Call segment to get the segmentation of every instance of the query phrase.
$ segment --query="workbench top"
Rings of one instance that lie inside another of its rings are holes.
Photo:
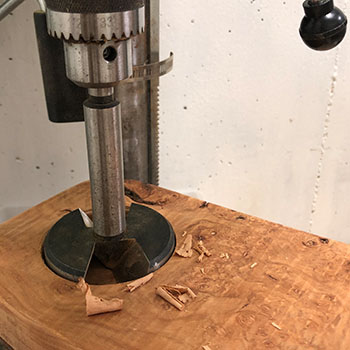
[[[126,185],[129,198],[157,210],[171,222],[177,236],[177,245],[180,246],[188,234],[192,234],[194,244],[201,240],[212,255],[199,263],[196,251],[190,259],[174,255],[167,264],[155,273],[151,281],[131,294],[125,290],[125,284],[92,286],[92,292],[102,297],[117,297],[125,300],[123,311],[90,317],[86,317],[84,297],[74,284],[57,276],[46,267],[41,256],[42,243],[49,228],[68,211],[79,207],[86,211],[91,211],[89,185],[86,181],[0,225],[0,336],[16,350],[57,349],[131,350],[135,349],[170,350],[180,349],[243,350],[277,349],[292,350],[350,350],[350,246],[282,226],[153,186],[128,180]],[[198,296],[179,311],[155,294],[155,288],[163,284],[188,286]]]

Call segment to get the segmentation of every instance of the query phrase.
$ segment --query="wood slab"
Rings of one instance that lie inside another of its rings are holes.
[[[125,284],[117,285],[92,286],[93,293],[102,297],[116,297],[124,299],[124,309],[119,312],[90,317],[86,317],[84,297],[75,284],[58,277],[45,266],[41,256],[41,248],[46,233],[53,224],[68,211],[79,207],[86,211],[91,209],[89,187],[87,182],[76,186],[44,202],[0,226],[0,336],[16,350],[56,349],[131,350],[150,349],[154,350],[203,349],[206,345],[212,350],[259,350],[263,349],[308,350],[350,350],[350,246],[315,236],[201,201],[157,187],[128,181],[126,185],[128,197],[149,206],[163,214],[172,224],[177,235],[178,247],[184,241],[183,233],[192,234],[195,243],[201,239],[213,255],[197,263],[198,253],[189,258],[174,257],[157,272],[149,283],[132,293],[126,292]],[[186,306],[184,311],[179,311],[155,294],[155,288],[163,284],[180,284],[190,287],[198,296]]]

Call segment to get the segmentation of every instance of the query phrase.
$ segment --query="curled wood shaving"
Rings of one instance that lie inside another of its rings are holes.
[[[258,265],[256,262],[254,263],[249,267],[252,269]]]
[[[149,282],[153,277],[153,273],[152,273],[148,275],[136,280],[131,282],[127,284],[127,289],[128,287],[129,292],[133,292],[133,291]]]
[[[187,303],[196,297],[195,293],[189,288],[184,286],[177,285],[173,286],[167,285],[160,285],[156,290],[156,294],[181,311],[184,309],[186,303]]]
[[[85,294],[86,308],[86,312],[87,316],[90,316],[105,313],[117,311],[121,310],[123,306],[123,300],[117,298],[109,299],[105,299],[92,295],[90,287],[85,281],[84,279],[80,278],[77,287]]]
[[[172,305],[181,311],[184,307],[183,303],[180,301],[176,300],[176,298],[170,294],[163,288],[165,287],[158,287],[156,291],[156,294],[163,298],[165,300]]]
[[[188,234],[190,235],[187,235],[184,242],[181,247],[177,250],[176,249],[176,254],[182,257],[183,257],[187,258],[192,257],[193,252],[192,249],[192,235]]]
[[[201,268],[200,271],[202,274],[206,274],[205,271],[205,269],[203,268]]]

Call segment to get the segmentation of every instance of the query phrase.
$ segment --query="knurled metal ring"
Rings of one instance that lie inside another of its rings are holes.
[[[105,13],[90,13],[84,14],[59,12],[48,9],[46,13],[48,31],[50,35],[59,39],[78,41],[96,41],[117,40],[130,37],[144,32],[145,20],[145,9],[142,7],[138,9],[123,12]]]

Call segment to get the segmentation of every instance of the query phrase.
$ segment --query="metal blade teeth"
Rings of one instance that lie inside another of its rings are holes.
[[[151,88],[152,94],[152,102],[151,111],[152,109],[151,118],[152,140],[152,146],[151,144],[152,152],[152,159],[151,163],[152,171],[151,179],[153,184],[159,185],[159,170],[160,166],[159,157],[159,153],[160,149],[159,144],[160,144],[159,139],[159,109],[160,105],[159,100],[159,82],[156,82],[157,85]]]
[[[68,41],[67,40],[88,42],[89,41],[104,41],[126,39],[144,32],[145,28],[145,9],[142,7],[138,9],[123,12],[105,13],[99,13],[95,14],[91,13],[84,14],[74,13],[59,12],[48,9],[46,13],[48,32],[51,36]]]

